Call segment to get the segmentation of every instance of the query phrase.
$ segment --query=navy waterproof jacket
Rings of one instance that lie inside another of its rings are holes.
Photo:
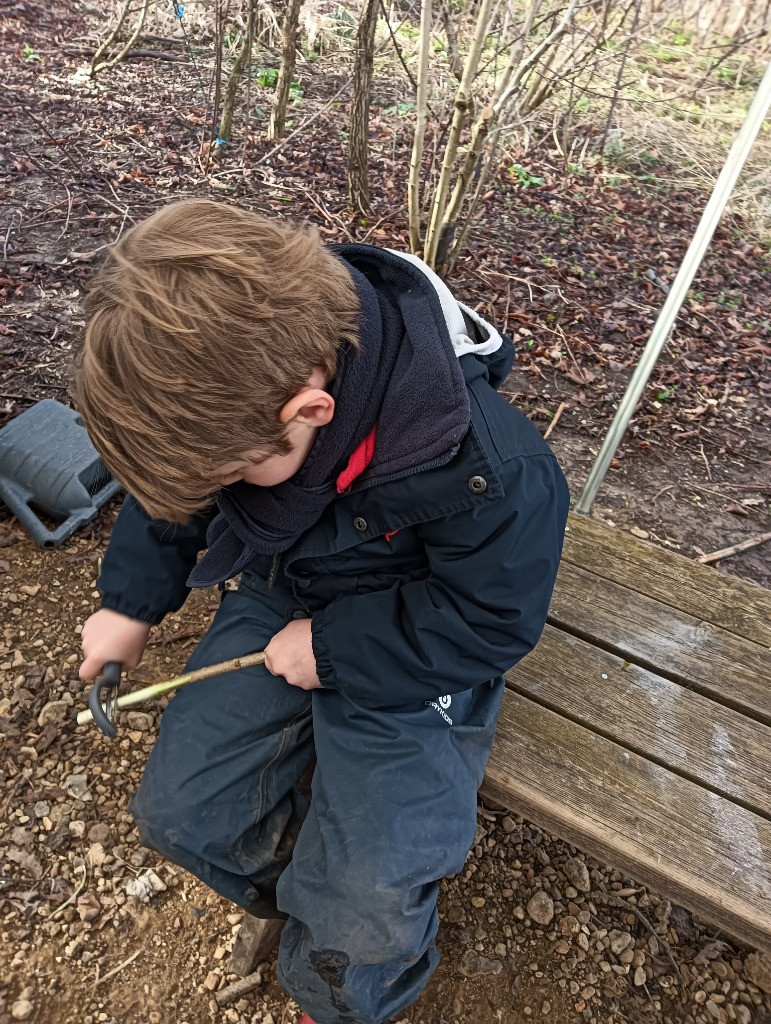
[[[566,483],[552,452],[533,425],[496,392],[511,365],[511,343],[506,339],[503,348],[489,357],[466,354],[459,359],[470,395],[471,427],[453,457],[443,465],[414,470],[392,481],[353,488],[332,502],[320,520],[278,559],[258,557],[249,569],[275,586],[292,588],[299,613],[311,616],[313,644],[320,681],[361,706],[383,709],[404,708],[494,680],[534,648],[543,628],[558,567],[569,501]],[[182,605],[188,592],[186,580],[204,545],[210,516],[197,515],[184,527],[150,519],[132,496],[127,497],[116,522],[99,582],[103,606],[153,625]]]

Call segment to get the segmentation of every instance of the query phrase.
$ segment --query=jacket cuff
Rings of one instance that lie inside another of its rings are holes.
[[[114,611],[133,619],[153,625],[158,625],[163,619],[166,613],[152,609],[145,605],[134,605],[124,599],[122,595],[112,594],[103,594],[101,598],[101,607]]]
[[[314,613],[311,620],[312,630],[312,648],[316,663],[316,672],[323,687],[335,688],[335,676],[333,667],[324,639],[324,632],[323,613]]]

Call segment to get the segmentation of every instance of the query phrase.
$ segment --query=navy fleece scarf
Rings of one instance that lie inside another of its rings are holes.
[[[327,506],[338,497],[335,484],[351,454],[377,423],[377,442],[373,460],[359,481],[368,486],[451,454],[467,431],[470,419],[469,399],[463,375],[452,346],[438,297],[419,270],[392,253],[366,245],[343,245],[331,247],[350,272],[360,301],[360,352],[341,350],[336,376],[329,389],[336,402],[334,418],[320,430],[307,460],[293,478],[268,489],[238,481],[217,495],[219,513],[209,528],[208,549],[189,577],[188,586],[201,587],[222,582],[240,573],[257,554],[281,554],[318,521]]]

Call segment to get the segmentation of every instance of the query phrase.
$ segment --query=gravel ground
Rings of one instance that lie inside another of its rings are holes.
[[[108,741],[89,726],[76,727],[71,714],[84,703],[84,687],[77,679],[79,629],[95,604],[94,579],[111,517],[106,512],[87,535],[54,552],[41,552],[8,521],[0,523],[0,722],[6,779],[0,813],[0,1024],[15,1020],[44,1024],[160,1024],[172,1017],[177,1023],[292,1024],[301,1014],[276,985],[271,964],[262,966],[258,987],[222,1005],[223,991],[237,978],[227,972],[227,960],[242,914],[186,874],[140,846],[126,807],[156,733],[160,707],[125,713],[118,740]],[[536,1020],[606,1024],[639,1022],[771,1024],[771,958],[742,947],[633,880],[597,862],[507,810],[481,806],[477,838],[463,875],[442,883],[440,944],[444,961],[421,999],[405,1013],[402,1024],[515,1024]],[[180,668],[212,612],[213,594],[200,593],[158,630],[135,682],[167,677]]]

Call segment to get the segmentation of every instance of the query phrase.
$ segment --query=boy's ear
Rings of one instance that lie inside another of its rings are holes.
[[[305,389],[286,403],[279,412],[279,422],[284,423],[295,420],[307,426],[320,427],[329,423],[334,416],[335,400],[329,393],[319,388],[310,387]]]

